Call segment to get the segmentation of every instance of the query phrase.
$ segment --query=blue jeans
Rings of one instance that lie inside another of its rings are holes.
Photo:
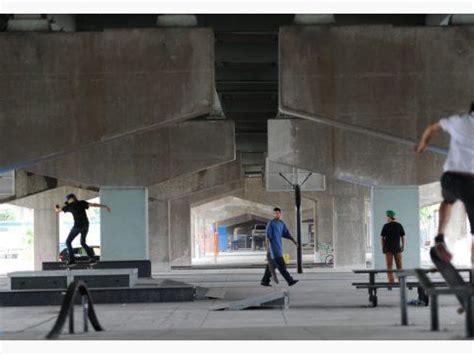
[[[73,250],[72,246],[72,242],[77,236],[77,235],[81,234],[81,245],[85,250],[87,254],[91,260],[94,256],[94,253],[92,249],[86,244],[86,239],[89,227],[89,225],[78,227],[75,226],[72,228],[66,240],[66,245],[68,250],[69,258],[70,261],[75,261],[74,251]]]

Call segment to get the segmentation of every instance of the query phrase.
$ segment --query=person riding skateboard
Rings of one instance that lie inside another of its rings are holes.
[[[387,269],[392,270],[393,262],[395,260],[397,270],[402,270],[402,254],[404,250],[405,240],[405,232],[403,227],[400,223],[396,222],[395,213],[393,210],[386,210],[387,223],[383,227],[381,232],[382,250],[385,255]],[[388,282],[390,283],[394,283],[394,277],[393,272],[387,272]]]
[[[70,212],[73,216],[74,220],[74,224],[66,240],[66,244],[69,256],[68,266],[76,264],[76,260],[72,246],[72,241],[81,233],[81,245],[87,254],[91,263],[94,259],[94,252],[86,243],[86,239],[89,228],[89,222],[86,211],[90,207],[94,207],[105,208],[110,214],[111,208],[105,205],[92,203],[82,200],[78,200],[74,194],[67,194],[65,203],[63,207],[56,205],[54,210],[58,213],[63,212]]]
[[[282,220],[282,213],[280,208],[276,207],[274,209],[274,219],[268,222],[266,229],[266,245],[268,246],[268,250],[270,254],[270,258],[269,262],[272,262],[274,266],[278,269],[287,282],[289,286],[296,284],[298,280],[293,279],[287,270],[285,261],[283,257],[282,238],[289,239],[297,246],[297,242],[291,235],[286,225]],[[270,286],[270,281],[272,274],[268,262],[261,283],[262,286]]]
[[[439,213],[439,218],[438,233],[435,239],[435,244],[434,249],[437,256],[444,262],[450,262],[452,258],[452,254],[448,249],[445,243],[444,236],[446,226],[449,220],[453,203],[459,199],[463,202],[469,219],[471,231],[471,261],[474,266],[474,101],[472,101],[469,113],[450,116],[428,126],[425,130],[418,144],[415,148],[416,153],[423,153],[426,149],[432,137],[442,129],[450,135],[450,143],[449,152],[443,168],[443,174],[441,178],[441,184],[443,200],[440,206]]]

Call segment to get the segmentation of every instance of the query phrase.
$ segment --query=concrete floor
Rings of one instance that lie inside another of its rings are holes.
[[[159,274],[154,277],[167,277],[205,287],[216,288],[226,291],[225,300],[207,300],[188,303],[171,303],[108,305],[95,305],[99,320],[106,331],[71,335],[64,333],[60,339],[128,339],[153,340],[178,339],[207,340],[220,339],[243,340],[251,339],[260,340],[274,339],[283,340],[297,339],[302,340],[372,340],[437,340],[464,339],[464,316],[456,314],[457,303],[452,295],[440,298],[440,332],[429,332],[429,307],[409,306],[409,327],[400,326],[399,295],[398,289],[379,291],[379,306],[374,309],[369,307],[366,290],[356,290],[350,282],[366,280],[367,276],[321,269],[312,269],[299,276],[300,283],[290,288],[290,309],[258,309],[239,311],[211,311],[210,308],[222,302],[240,299],[246,296],[271,292],[275,290],[259,286],[262,271],[245,269],[236,271],[224,270],[177,271],[170,274]],[[43,339],[55,322],[60,307],[0,307],[0,340],[29,339]],[[77,306],[76,329],[81,332],[82,325],[78,307]],[[416,299],[416,290],[408,292],[408,299]],[[278,286],[283,289],[287,286]]]

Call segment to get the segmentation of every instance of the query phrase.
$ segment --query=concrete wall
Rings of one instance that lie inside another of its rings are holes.
[[[406,234],[405,241],[405,249],[403,253],[403,267],[410,269],[420,267],[421,260],[420,257],[420,223],[419,200],[419,188],[416,186],[387,186],[385,187],[376,187],[372,189],[372,211],[373,221],[372,225],[373,231],[373,252],[374,268],[381,269],[386,267],[385,257],[382,252],[381,237],[381,231],[387,220],[385,212],[388,210],[395,210],[397,221],[402,224]]]
[[[103,142],[173,122],[207,114],[211,111],[213,103],[214,75],[214,39],[211,29],[195,28],[162,28],[156,29],[110,30],[99,32],[65,33],[1,33],[0,38],[2,53],[0,60],[0,90],[2,97],[0,104],[0,140],[2,144],[0,155],[0,167],[18,167],[40,159],[50,158],[98,142]],[[36,133],[27,136],[27,131]]]

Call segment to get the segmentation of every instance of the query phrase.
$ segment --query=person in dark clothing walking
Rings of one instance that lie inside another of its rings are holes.
[[[391,210],[387,210],[386,213],[387,219],[387,223],[383,226],[381,234],[382,242],[382,248],[385,255],[387,269],[391,270],[393,265],[393,260],[395,260],[397,270],[402,269],[402,254],[404,250],[405,240],[405,232],[403,227],[400,223],[396,222],[395,212]],[[389,283],[394,283],[394,276],[392,271],[387,273]]]
[[[296,284],[299,280],[294,280],[287,270],[285,262],[283,257],[282,238],[291,240],[296,246],[297,243],[290,233],[285,223],[281,220],[282,216],[281,209],[275,206],[274,211],[274,219],[268,222],[266,229],[266,240],[267,250],[269,251],[271,260],[269,260],[280,272],[287,282],[289,286]],[[262,286],[270,286],[271,272],[268,262],[261,283]]]
[[[111,208],[105,205],[92,203],[82,200],[78,200],[74,194],[70,194],[65,197],[67,198],[63,207],[56,205],[54,210],[58,213],[63,212],[68,212],[72,213],[74,220],[74,224],[66,240],[66,245],[68,250],[69,258],[68,265],[76,264],[74,253],[72,246],[72,241],[81,233],[81,245],[85,250],[90,260],[88,261],[92,261],[94,257],[94,252],[86,243],[86,239],[89,227],[89,222],[86,211],[90,207],[106,208],[108,212],[111,212]]]

